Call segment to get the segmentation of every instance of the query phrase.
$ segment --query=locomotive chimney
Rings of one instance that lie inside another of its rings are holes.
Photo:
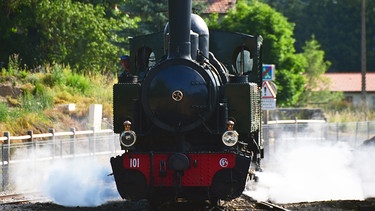
[[[169,44],[168,59],[176,58],[180,58],[191,59],[191,44],[190,40],[191,20],[192,0],[168,0],[169,26]]]

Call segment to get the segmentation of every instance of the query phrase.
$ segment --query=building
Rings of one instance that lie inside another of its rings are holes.
[[[229,9],[233,9],[235,7],[236,1],[237,0],[195,0],[195,2],[202,2],[208,5],[206,9],[203,13],[206,14],[217,13],[220,15],[226,14]]]
[[[355,106],[359,106],[361,102],[362,98],[361,99],[362,93],[362,77],[360,72],[355,73],[326,73],[325,76],[331,80],[330,89],[332,91],[343,92],[346,101],[353,104]],[[366,99],[368,108],[375,108],[375,73],[366,73]]]

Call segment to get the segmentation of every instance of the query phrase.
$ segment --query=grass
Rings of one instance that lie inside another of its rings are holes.
[[[77,127],[77,129],[87,129],[84,124],[87,118],[90,104],[103,104],[103,117],[112,119],[112,86],[115,81],[99,74],[91,74],[88,76],[76,74],[67,66],[55,65],[45,67],[42,72],[34,73],[16,68],[14,63],[9,69],[1,69],[0,82],[22,90],[22,94],[17,97],[8,96],[2,99],[0,103],[0,132],[8,131],[13,135],[25,135],[27,130],[32,130],[36,133],[45,133],[52,127],[59,131],[67,131],[71,127]],[[76,110],[69,113],[59,108],[64,104],[69,104],[72,103],[76,104]]]
[[[375,110],[373,109],[362,109],[349,107],[346,109],[340,110],[336,110],[332,109],[324,111],[327,118],[329,122],[355,122],[370,121],[374,121],[375,119]]]

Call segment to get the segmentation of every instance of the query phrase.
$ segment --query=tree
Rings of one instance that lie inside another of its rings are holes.
[[[8,60],[12,54],[19,54],[21,60],[21,64],[30,64],[35,62],[34,59],[28,57],[28,55],[39,55],[35,46],[38,45],[39,41],[35,27],[35,22],[33,21],[35,18],[35,10],[32,9],[32,1],[14,0],[2,0],[0,3],[0,61],[0,67],[7,66]]]
[[[114,72],[117,68],[118,60],[118,56],[125,52],[125,39],[129,34],[120,36],[120,31],[130,28],[136,28],[138,19],[131,19],[128,15],[114,11],[114,0],[92,0],[95,5],[87,1],[82,2],[75,0],[43,0],[15,1],[5,0],[0,3],[1,9],[5,12],[0,16],[3,18],[0,25],[0,30],[6,33],[0,33],[0,41],[2,42],[0,56],[1,61],[5,60],[13,53],[20,54],[21,62],[32,68],[37,66],[54,62],[71,66],[77,71],[85,72],[92,71]]]
[[[304,91],[301,96],[299,102],[303,105],[310,104],[312,103],[317,104],[331,102],[337,100],[341,100],[342,95],[335,93],[330,92],[330,80],[323,75],[327,71],[331,64],[331,62],[324,60],[325,52],[322,50],[320,45],[313,34],[310,40],[305,42],[305,46],[303,47],[303,51],[302,55],[306,60],[306,70],[304,75],[306,79],[306,83]]]
[[[141,20],[139,26],[137,30],[133,32],[135,36],[136,35],[148,34],[150,33],[159,32],[163,30],[168,19],[168,11],[167,0],[127,0],[122,2],[118,7],[123,13],[127,14],[131,17],[139,17]]]
[[[115,70],[115,65],[121,50],[113,43],[123,41],[123,39],[115,35],[115,31],[127,27],[134,27],[135,23],[130,19],[118,21],[112,18],[108,19],[105,18],[104,7],[98,5],[94,7],[92,4],[85,4],[78,2],[72,2],[68,0],[56,0],[54,1],[40,1],[37,8],[37,16],[36,20],[41,36],[40,50],[46,61],[53,61],[63,64],[69,64],[77,70],[84,71],[88,71],[92,70],[101,71]]]
[[[220,24],[215,24],[215,21],[211,20],[209,22],[209,26],[212,27],[219,26],[221,30],[235,31],[255,35],[260,34],[263,38],[263,63],[272,64],[276,65],[276,83],[278,87],[277,101],[280,106],[289,106],[296,103],[300,94],[303,90],[304,86],[304,78],[302,74],[304,71],[304,63],[303,58],[299,55],[294,55],[295,50],[294,45],[293,31],[294,25],[288,22],[286,18],[281,13],[277,12],[269,6],[263,3],[253,0],[238,0],[234,10],[229,11]]]
[[[310,39],[312,34],[315,34],[316,39],[321,44],[321,48],[325,51],[327,60],[333,62],[328,71],[333,72],[359,72],[361,68],[361,43],[361,0],[269,0],[261,0],[284,14],[292,22],[296,24],[295,30],[296,48],[300,52],[306,41]],[[375,44],[375,9],[375,1],[366,1],[366,18],[367,50],[367,58],[373,58],[375,55],[375,51],[371,50]],[[375,71],[375,60],[371,59],[367,59],[367,68],[369,72]]]
[[[141,20],[138,25],[140,26],[134,31],[132,31],[134,37],[136,35],[141,35],[163,31],[168,20],[168,0],[127,0],[120,4],[119,5],[119,9],[124,13],[129,14],[130,17],[139,17]],[[193,12],[198,14],[204,10],[207,6],[205,2],[200,1],[196,1],[192,0],[192,8]]]

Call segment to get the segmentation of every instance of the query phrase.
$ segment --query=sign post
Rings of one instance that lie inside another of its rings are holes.
[[[263,64],[262,69],[262,78],[263,82],[262,87],[261,93],[262,91],[261,105],[262,103],[262,109],[264,112],[264,123],[268,125],[268,114],[269,110],[275,110],[276,108],[276,100],[277,88],[275,84],[274,85],[273,80],[275,80],[275,65],[273,64]]]
[[[275,110],[276,108],[276,91],[270,83],[273,83],[269,81],[264,81],[262,85],[262,100],[261,98],[262,106],[262,110]]]

